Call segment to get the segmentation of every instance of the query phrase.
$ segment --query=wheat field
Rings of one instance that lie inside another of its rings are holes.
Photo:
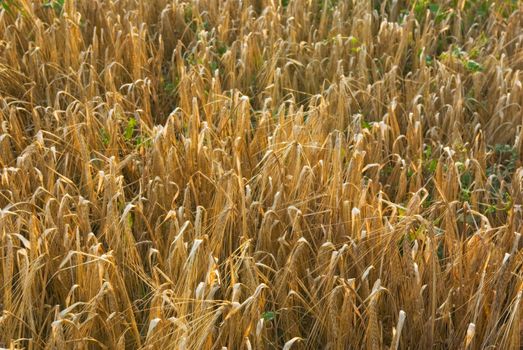
[[[523,2],[513,0],[0,0],[0,349],[392,349],[518,349],[523,346],[523,239]]]

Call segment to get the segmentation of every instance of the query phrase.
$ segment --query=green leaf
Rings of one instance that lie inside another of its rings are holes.
[[[126,141],[130,141],[132,138],[134,132],[135,126],[136,128],[137,123],[136,119],[133,117],[132,116],[129,120],[124,132],[124,138]]]
[[[462,186],[466,188],[470,187],[473,181],[472,174],[467,170],[462,173],[460,179]]]
[[[219,67],[219,66],[218,62],[214,61],[213,60],[210,64],[211,73],[212,72],[214,73]]]
[[[110,138],[108,133],[103,127],[100,132],[101,136],[102,142],[105,146],[108,146],[110,142]]]
[[[383,167],[381,173],[386,176],[388,176],[392,173],[393,169],[394,168],[390,165],[386,165],[388,166]]]
[[[3,2],[3,0],[1,3],[2,7],[8,14],[12,15],[13,13],[11,9],[9,4],[7,2]]]
[[[465,56],[466,54],[466,52],[462,50],[462,49],[458,47],[454,47],[452,50],[452,55],[456,57],[461,58]]]
[[[129,228],[133,228],[134,218],[132,214],[133,213],[129,213],[127,216],[127,224]]]
[[[482,71],[484,70],[482,66],[477,62],[473,60],[468,60],[465,65],[466,69],[471,72],[477,72]]]
[[[350,36],[348,40],[351,46],[351,52],[356,53],[357,53],[361,50],[361,46],[359,41],[356,37],[352,36]]]
[[[431,13],[436,14],[439,12],[440,8],[440,6],[439,5],[434,3],[430,3],[428,6],[429,9]]]
[[[273,311],[267,311],[262,314],[262,319],[263,317],[264,321],[270,321],[274,319],[275,319],[276,315],[277,314]]]
[[[489,5],[487,1],[483,1],[477,10],[477,14],[481,17],[487,17],[489,13]]]
[[[494,205],[488,205],[485,211],[485,214],[492,214],[496,212],[497,211],[497,207]]]
[[[3,9],[10,15],[14,16],[15,14],[15,10],[19,10],[20,13],[21,8],[19,3],[15,0],[0,0],[0,4]]]
[[[471,197],[471,191],[468,189],[463,188],[460,192],[461,200],[463,202],[469,202]]]
[[[438,245],[437,251],[437,255],[440,260],[443,260],[445,257],[445,253],[444,249],[443,242],[440,242]]]
[[[428,164],[427,166],[427,170],[431,173],[434,174],[436,172],[437,166],[438,163],[436,159],[432,159]]]
[[[187,4],[184,8],[184,20],[186,24],[192,22],[193,18],[192,8],[190,4]]]
[[[65,0],[51,0],[47,2],[42,5],[46,8],[52,8],[58,14],[60,14],[63,10],[63,8],[65,4]]]
[[[373,122],[367,122],[366,120],[362,119],[361,122],[361,127],[365,129],[371,129],[373,124]]]
[[[164,84],[164,89],[167,93],[172,94],[173,94],[176,88],[176,84],[172,82],[169,81]]]
[[[427,145],[425,148],[424,153],[423,151],[425,159],[429,160],[432,154],[432,149],[431,145]]]
[[[427,5],[427,1],[425,0],[418,0],[415,5],[414,7],[414,11],[416,18],[418,21],[419,22],[422,20],[426,13]]]
[[[216,50],[220,57],[224,55],[227,51],[227,45],[225,43],[218,41],[216,44]]]

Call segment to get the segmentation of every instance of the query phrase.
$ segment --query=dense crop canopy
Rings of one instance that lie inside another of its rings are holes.
[[[523,5],[516,0],[0,0],[0,347],[34,349],[452,349],[519,349],[522,326],[523,202]]]

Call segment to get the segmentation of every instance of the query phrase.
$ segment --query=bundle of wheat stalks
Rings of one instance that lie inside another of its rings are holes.
[[[16,349],[515,349],[521,345],[523,276],[523,122],[523,5],[517,0],[0,0],[0,347]]]

